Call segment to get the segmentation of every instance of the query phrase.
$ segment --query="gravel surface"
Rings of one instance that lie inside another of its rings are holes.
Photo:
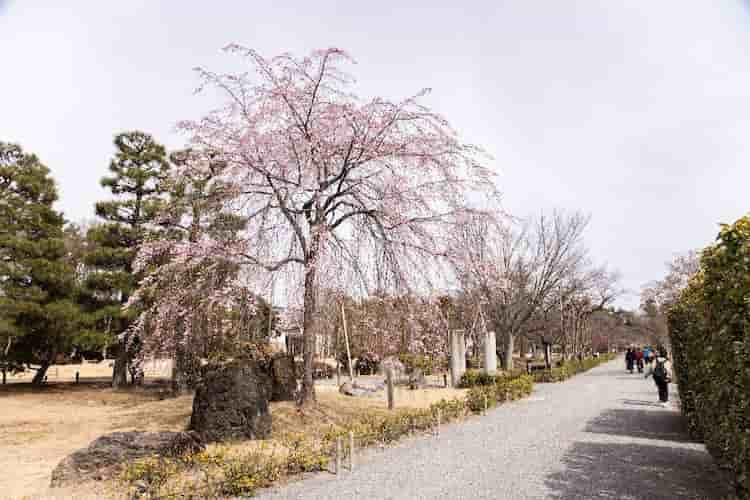
[[[530,398],[500,406],[485,415],[442,427],[440,437],[424,436],[404,440],[384,450],[368,450],[359,457],[354,472],[345,471],[339,476],[323,473],[263,492],[259,498],[284,499],[559,499],[718,499],[727,493],[726,482],[720,478],[710,457],[701,444],[691,442],[684,430],[684,422],[673,404],[666,408],[658,404],[656,388],[652,381],[624,371],[624,362],[616,360],[559,384],[538,384]]]

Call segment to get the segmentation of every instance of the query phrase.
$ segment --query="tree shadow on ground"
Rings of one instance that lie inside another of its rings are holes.
[[[566,470],[548,476],[544,482],[550,491],[549,498],[565,500],[594,499],[624,500],[629,499],[667,500],[682,499],[719,499],[731,492],[727,482],[721,479],[709,455],[702,451],[677,446],[579,442],[573,445],[562,460]]]
[[[585,431],[591,433],[670,441],[699,443],[701,441],[692,440],[687,432],[687,424],[683,416],[678,413],[661,408],[657,409],[612,409],[606,411],[587,423]],[[647,401],[627,400],[643,406],[649,405]]]

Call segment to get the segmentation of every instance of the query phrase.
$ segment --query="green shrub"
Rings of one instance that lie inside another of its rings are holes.
[[[487,385],[493,385],[496,381],[496,376],[479,371],[473,370],[467,370],[461,377],[458,384],[458,388],[469,388],[480,385],[482,386]]]
[[[416,369],[421,370],[424,375],[431,375],[441,368],[443,367],[443,361],[430,356],[426,356],[410,354],[399,354],[399,360],[403,363],[407,373],[411,373]]]
[[[475,413],[480,413],[485,409],[485,405],[489,408],[506,401],[515,400],[528,395],[532,392],[534,380],[531,376],[525,374],[515,377],[507,377],[501,376],[493,377],[495,381],[493,384],[481,384],[471,387],[466,396],[466,405],[469,410]]]
[[[522,375],[522,376],[511,379],[505,383],[507,388],[506,391],[509,399],[515,400],[530,395],[533,390],[533,383],[534,385],[533,377],[529,375]]]
[[[165,483],[179,471],[178,463],[173,459],[154,456],[147,458],[136,460],[126,465],[120,478],[127,483],[139,483],[145,487],[145,491],[141,491],[140,494],[156,495]]]
[[[744,499],[750,498],[750,214],[732,224],[722,227],[716,244],[708,247],[702,253],[699,271],[668,312],[668,322],[676,379],[680,392],[682,410],[687,418],[691,433],[705,441],[707,448],[722,468],[734,471],[737,496]]]
[[[495,406],[497,402],[496,397],[496,393],[493,386],[478,385],[474,387],[470,388],[466,396],[466,404],[469,410],[475,413],[480,413],[485,410],[486,407],[491,407]]]
[[[535,371],[532,375],[534,382],[539,383],[551,383],[563,381],[577,374],[591,369],[605,362],[611,361],[616,356],[611,353],[605,353],[596,358],[585,358],[580,361],[575,359],[557,363],[556,366],[550,369]]]
[[[225,458],[220,465],[224,476],[220,486],[221,493],[225,495],[243,495],[247,496],[252,495],[260,488],[267,487],[280,478],[282,469],[289,464],[288,460],[286,464],[281,463],[274,458],[258,452],[251,452],[238,457]]]
[[[293,474],[303,472],[312,472],[324,470],[327,466],[330,460],[330,455],[324,447],[320,445],[314,444],[308,440],[304,434],[298,433],[290,433],[283,437],[282,442],[287,449],[288,453],[284,466],[288,474]]]

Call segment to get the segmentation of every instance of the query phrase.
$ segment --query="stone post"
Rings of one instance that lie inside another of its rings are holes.
[[[465,356],[466,352],[466,348],[464,336],[464,331],[452,331],[450,336],[451,340],[451,382],[453,387],[457,386],[461,377],[466,370],[466,360]]]
[[[484,372],[490,375],[495,375],[497,371],[496,337],[495,331],[486,331],[483,348],[484,348]]]

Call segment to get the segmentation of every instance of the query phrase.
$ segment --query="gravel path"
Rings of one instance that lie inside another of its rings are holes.
[[[307,479],[265,491],[260,497],[270,499],[508,499],[514,500],[550,498],[561,499],[718,499],[727,493],[726,482],[721,480],[703,446],[690,441],[684,430],[684,421],[674,407],[666,408],[657,403],[656,388],[652,381],[625,372],[622,360],[615,360],[560,384],[539,384],[530,398],[498,407],[482,417],[474,417],[464,422],[443,426],[440,437],[424,436],[405,440],[384,450],[370,450],[360,457],[353,473],[346,471],[339,477],[326,473],[314,475]]]

